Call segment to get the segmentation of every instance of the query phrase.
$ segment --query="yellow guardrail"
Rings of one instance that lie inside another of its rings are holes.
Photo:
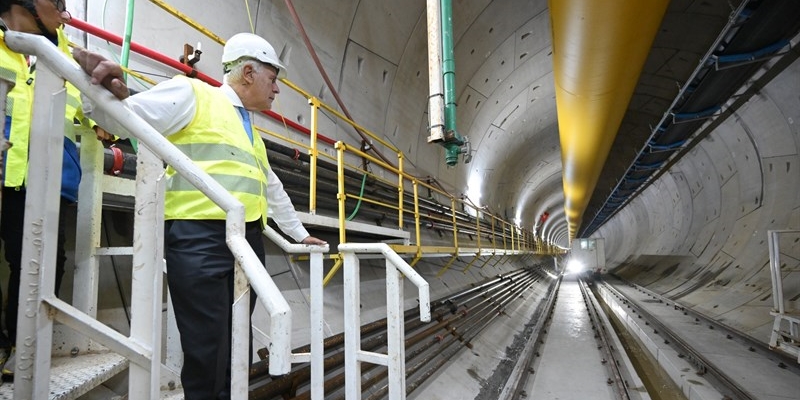
[[[395,146],[341,113],[287,79],[281,79],[282,83],[307,100],[310,107],[309,129],[310,135],[309,144],[290,138],[285,124],[286,135],[255,126],[259,132],[295,147],[309,156],[309,213],[316,214],[318,201],[318,166],[321,157],[336,165],[337,185],[338,230],[340,243],[347,243],[346,226],[346,200],[354,200],[397,215],[398,229],[404,230],[405,216],[410,212],[413,216],[413,245],[391,245],[397,253],[413,254],[412,267],[427,253],[450,255],[450,260],[440,269],[439,276],[448,270],[463,252],[470,252],[473,257],[466,267],[465,272],[481,257],[488,256],[483,262],[481,269],[494,259],[493,267],[517,254],[561,254],[562,250],[548,243],[544,243],[530,231],[521,229],[513,224],[408,173],[404,169],[405,154]],[[318,139],[320,111],[327,114],[330,118],[344,123],[371,139],[370,147],[380,146],[387,151],[391,152],[393,156],[383,156],[379,151],[380,158],[340,141],[333,144],[334,155],[321,151],[320,146],[330,146],[330,141],[321,143]],[[345,182],[346,172],[357,172],[364,175],[363,187],[368,176],[373,184],[382,184],[397,191],[397,203],[389,203],[384,199],[348,192]],[[224,44],[224,40],[203,26],[161,0],[150,1],[218,43]],[[434,229],[446,229],[452,232],[452,244],[445,246],[423,243],[422,224]],[[438,214],[430,212],[430,206],[421,212],[419,189],[427,190]],[[328,257],[336,262],[325,279],[326,284],[341,266],[341,255],[333,254]],[[458,235],[474,236],[472,242],[478,247],[466,248]],[[366,167],[368,163],[375,171],[349,163],[347,159],[360,158]],[[408,200],[408,196],[413,196],[413,200]]]

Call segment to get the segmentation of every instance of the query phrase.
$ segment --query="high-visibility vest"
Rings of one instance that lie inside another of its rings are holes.
[[[263,141],[256,135],[252,144],[239,118],[239,113],[222,90],[197,80],[179,76],[172,79],[187,79],[191,82],[195,95],[196,109],[194,118],[187,126],[178,132],[169,136],[168,139],[245,206],[246,223],[261,219],[265,224],[267,213],[267,204],[266,195],[268,170],[269,166]],[[172,167],[168,167],[166,172],[165,219],[216,220],[225,220],[225,212],[182,177]]]
[[[31,71],[25,56],[10,50],[4,42],[4,34],[0,31],[0,76],[15,82],[14,88],[8,93],[6,105],[6,115],[11,118],[11,128],[8,134],[9,140],[13,145],[8,151],[5,159],[6,167],[3,186],[12,187],[20,187],[24,186],[28,168],[28,152],[33,106],[35,71]],[[91,122],[84,118],[81,107],[80,93],[73,85],[66,83],[67,97],[64,121],[65,147],[62,187],[69,186],[70,197],[77,196],[77,186],[80,179],[80,171],[75,143],[76,132],[79,128],[74,125],[75,118],[90,127]],[[69,41],[60,27],[57,33],[59,50],[70,56]]]

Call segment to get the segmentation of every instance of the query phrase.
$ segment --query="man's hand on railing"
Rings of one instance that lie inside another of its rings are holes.
[[[325,241],[312,236],[307,237],[301,241],[302,244],[311,245],[325,245],[328,243]]]
[[[120,65],[106,59],[101,55],[76,46],[72,53],[74,58],[85,72],[90,75],[92,84],[101,84],[119,99],[125,99],[130,95],[127,86],[124,81],[123,71]]]

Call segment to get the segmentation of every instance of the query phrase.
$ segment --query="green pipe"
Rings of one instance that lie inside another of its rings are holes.
[[[441,0],[442,50],[442,70],[443,78],[445,110],[444,114],[445,120],[445,140],[443,144],[446,149],[446,161],[447,165],[452,166],[457,165],[460,148],[465,142],[462,136],[456,131],[456,107],[455,84],[455,69],[452,12],[452,0]]]
[[[126,20],[124,34],[124,39],[122,44],[121,59],[120,63],[123,67],[127,68],[129,63],[130,49],[130,45],[132,36],[132,32],[134,12],[134,0],[127,0],[127,7]],[[125,74],[125,78],[127,81],[127,74]]]
[[[125,27],[121,53],[120,63],[123,67],[127,68],[129,64],[130,50],[132,37],[132,33],[134,13],[134,0],[127,0],[127,7]],[[133,137],[130,140],[132,146],[135,151],[138,151],[138,143]],[[123,78],[127,84],[127,73],[124,73]]]
[[[445,160],[447,165],[451,166],[455,166],[458,162],[458,158],[461,153],[461,147],[453,141],[449,143],[444,143],[443,145],[445,148]]]

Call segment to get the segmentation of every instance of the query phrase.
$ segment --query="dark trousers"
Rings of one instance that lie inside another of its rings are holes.
[[[3,186],[2,193],[2,215],[0,215],[0,237],[3,243],[5,257],[10,268],[10,275],[7,289],[8,301],[5,311],[5,323],[8,332],[7,336],[0,331],[0,347],[8,348],[16,344],[16,337],[22,252],[25,203],[26,191]],[[64,272],[64,268],[66,259],[64,247],[65,240],[64,219],[64,213],[59,211],[59,217],[56,262],[55,293],[58,294]],[[69,201],[62,198],[61,207],[62,212]]]
[[[165,256],[168,274],[167,278],[184,356],[181,378],[186,400],[213,399],[230,399],[231,323],[233,296],[234,259],[225,241],[225,221],[207,220],[168,220],[165,224]],[[264,260],[261,224],[257,221],[246,225],[246,238],[260,260]],[[255,303],[255,296],[251,294],[251,314]]]

